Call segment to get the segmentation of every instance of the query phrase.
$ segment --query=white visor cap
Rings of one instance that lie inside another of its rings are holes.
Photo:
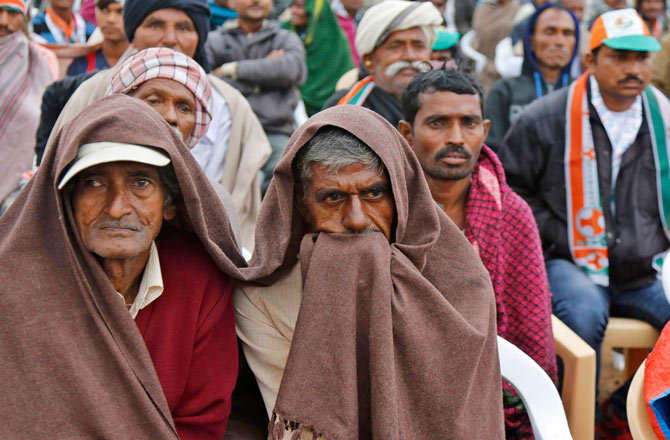
[[[118,162],[135,162],[160,167],[167,166],[170,162],[170,158],[164,153],[153,148],[132,144],[112,142],[95,142],[81,146],[74,161],[66,173],[59,182],[58,189],[61,190],[75,175],[88,168],[105,163]]]

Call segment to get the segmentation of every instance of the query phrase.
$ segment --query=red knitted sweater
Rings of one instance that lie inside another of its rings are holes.
[[[163,232],[156,241],[164,285],[164,293],[137,315],[136,323],[144,339],[152,359],[178,432],[182,440],[219,440],[223,438],[231,406],[231,397],[238,373],[238,358],[232,299],[232,282],[215,265],[198,240],[183,233],[173,232]]]

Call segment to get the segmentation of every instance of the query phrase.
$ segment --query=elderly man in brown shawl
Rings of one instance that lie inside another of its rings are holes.
[[[243,262],[224,208],[204,173],[163,117],[140,100],[117,94],[99,101],[80,117],[62,127],[35,176],[0,220],[0,380],[5,393],[0,410],[0,439],[70,439],[74,438],[220,440],[225,431],[237,369],[237,346],[235,337],[231,277],[239,277]]]
[[[378,114],[358,106],[337,106],[315,115],[294,134],[278,165],[260,213],[253,266],[262,261],[267,287],[244,285],[234,295],[238,333],[248,362],[258,381],[271,422],[270,438],[381,439],[504,439],[498,358],[496,350],[495,301],[488,274],[467,239],[432,200],[419,163],[402,136]]]

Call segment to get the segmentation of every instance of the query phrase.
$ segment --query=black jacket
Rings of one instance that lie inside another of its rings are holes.
[[[59,116],[69,99],[80,85],[99,71],[95,71],[67,77],[53,83],[46,88],[42,98],[40,121],[36,135],[36,142],[35,151],[37,158],[36,165],[40,164],[49,138],[52,130]]]
[[[649,127],[645,118],[634,143],[623,156],[614,195],[611,191],[611,144],[595,109],[589,104],[591,125],[597,157],[600,193],[605,217],[610,265],[610,285],[623,290],[631,290],[647,287],[657,278],[652,265],[652,257],[670,247],[661,224],[658,203],[654,160]],[[530,104],[509,131],[503,142],[499,154],[505,169],[509,185],[527,201],[533,210],[540,232],[546,259],[560,258],[572,260],[568,242],[565,175],[564,166],[566,111],[568,88],[564,88]],[[611,196],[615,197],[616,215],[611,212]]]

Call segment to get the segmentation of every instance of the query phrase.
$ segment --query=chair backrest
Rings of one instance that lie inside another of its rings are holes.
[[[634,440],[656,439],[657,438],[652,428],[647,410],[646,404],[643,393],[644,375],[646,361],[640,365],[631,382],[627,398],[627,417],[630,430]]]
[[[527,411],[536,440],[573,440],[571,435],[560,396],[552,380],[536,362],[517,347],[508,341],[498,336],[498,347],[502,377],[508,381],[518,392]]]
[[[486,56],[474,49],[472,45],[475,35],[474,30],[470,30],[461,38],[460,43],[460,47],[464,55],[470,59],[474,60],[475,64],[475,69],[476,73],[481,72],[484,68],[487,61]]]

